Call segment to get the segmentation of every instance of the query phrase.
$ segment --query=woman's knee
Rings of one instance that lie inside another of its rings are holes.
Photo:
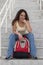
[[[28,37],[34,38],[34,34],[31,32],[27,34],[30,36]]]
[[[30,35],[33,37],[34,37],[34,35],[31,31]]]
[[[9,39],[14,38],[15,38],[15,34],[13,33],[11,33],[9,37]]]
[[[17,40],[18,39],[18,35],[13,33],[11,33],[9,37],[9,39],[13,39]]]

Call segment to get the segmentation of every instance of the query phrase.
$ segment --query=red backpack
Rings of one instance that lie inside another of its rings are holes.
[[[14,50],[16,52],[26,52],[30,53],[30,45],[28,40],[26,40],[28,39],[24,37],[24,40],[21,41],[17,40],[15,45]],[[25,43],[24,47],[21,46],[21,44],[22,44]]]

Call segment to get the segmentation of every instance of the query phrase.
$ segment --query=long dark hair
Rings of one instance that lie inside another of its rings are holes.
[[[23,12],[25,13],[25,20],[29,20],[28,14],[27,13],[24,9],[20,9],[17,13],[15,17],[12,22],[12,25],[14,25],[14,23],[18,20],[19,21],[20,14]]]

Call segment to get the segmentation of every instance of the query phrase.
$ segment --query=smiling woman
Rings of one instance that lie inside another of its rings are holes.
[[[13,21],[12,22],[12,33],[9,38],[9,45],[6,59],[7,59],[11,58],[13,54],[13,50],[15,43],[18,39],[20,40],[24,37],[22,36],[27,36],[25,37],[29,40],[31,52],[30,53],[33,58],[37,58],[36,53],[36,48],[34,42],[34,35],[33,35],[31,26],[29,20],[29,18],[26,11],[24,9],[20,9],[17,13]]]

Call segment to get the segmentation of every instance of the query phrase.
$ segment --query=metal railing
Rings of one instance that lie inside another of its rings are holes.
[[[40,0],[40,10],[42,10],[42,2],[43,0]]]
[[[42,10],[42,2],[43,0],[37,0],[37,3],[39,3],[40,10]]]
[[[0,12],[0,58],[1,56],[1,28],[3,24],[5,22],[5,26],[6,24],[5,28],[5,32],[7,32],[7,20],[8,18],[7,17],[8,11],[10,16],[9,17],[11,20],[11,14],[13,10],[13,7],[15,3],[15,0],[7,0],[4,5]],[[11,10],[12,10],[12,11],[11,12]],[[4,15],[3,16],[3,14],[4,14]],[[4,20],[5,20],[5,21],[4,21]]]

